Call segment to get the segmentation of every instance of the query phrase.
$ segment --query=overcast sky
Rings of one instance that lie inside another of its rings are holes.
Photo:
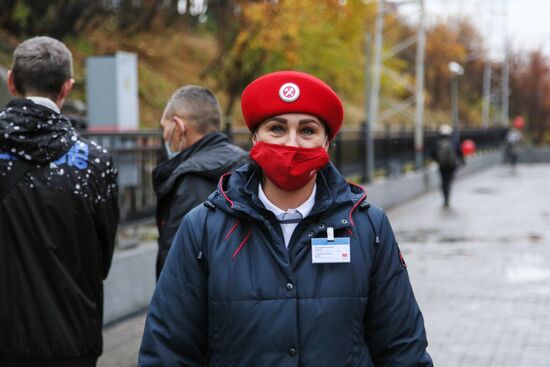
[[[506,25],[512,46],[516,50],[526,50],[541,47],[550,56],[550,0],[425,0],[428,21],[432,21],[438,17],[447,17],[451,15],[463,15],[469,17],[483,34],[485,39],[490,40],[493,55],[497,55],[503,51],[503,33]]]

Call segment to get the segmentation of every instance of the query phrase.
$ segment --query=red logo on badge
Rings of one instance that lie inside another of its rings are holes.
[[[343,258],[347,258],[348,254],[347,253],[343,253],[342,256]]]

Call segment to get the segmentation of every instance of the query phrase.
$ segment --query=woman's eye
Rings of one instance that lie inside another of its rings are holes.
[[[284,131],[283,127],[279,125],[275,125],[270,128],[270,131],[277,133],[280,133]]]
[[[310,128],[306,127],[301,130],[302,134],[307,135],[311,135],[315,134],[315,130],[312,128]]]

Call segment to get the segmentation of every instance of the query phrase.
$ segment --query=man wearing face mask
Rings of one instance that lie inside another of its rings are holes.
[[[198,204],[202,203],[215,188],[221,175],[243,164],[248,159],[245,151],[229,142],[227,137],[219,131],[221,124],[221,111],[219,103],[211,91],[200,86],[188,85],[176,91],[167,103],[160,123],[163,130],[163,138],[168,160],[158,165],[153,172],[153,183],[157,198],[156,218],[159,234],[158,242],[159,246],[156,267],[156,275],[158,279],[171,244],[183,216]]]

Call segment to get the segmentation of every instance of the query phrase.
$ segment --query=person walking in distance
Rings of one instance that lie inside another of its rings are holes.
[[[217,99],[211,91],[203,87],[192,85],[187,85],[177,90],[168,101],[160,122],[163,132],[163,138],[168,159],[157,166],[153,172],[153,183],[157,198],[157,207],[156,216],[159,235],[158,242],[159,246],[156,265],[156,274],[158,279],[175,234],[184,215],[196,206],[202,203],[215,188],[221,175],[241,165],[248,160],[246,152],[240,148],[230,143],[227,137],[219,131],[221,126],[221,110]]]
[[[464,160],[463,155],[457,143],[454,142],[452,137],[453,129],[450,125],[445,124],[440,126],[439,130],[439,134],[431,153],[432,158],[438,163],[441,182],[441,186],[444,202],[444,207],[448,208],[450,204],[450,192],[456,169],[460,164],[464,164]]]
[[[73,85],[71,53],[63,43],[50,37],[34,37],[20,44],[14,51],[12,68],[8,73],[8,88],[16,98],[0,111],[0,270],[0,366],[35,367],[93,367],[102,351],[103,283],[110,268],[119,216],[117,197],[117,173],[110,156],[105,149],[79,135],[60,110]]]

